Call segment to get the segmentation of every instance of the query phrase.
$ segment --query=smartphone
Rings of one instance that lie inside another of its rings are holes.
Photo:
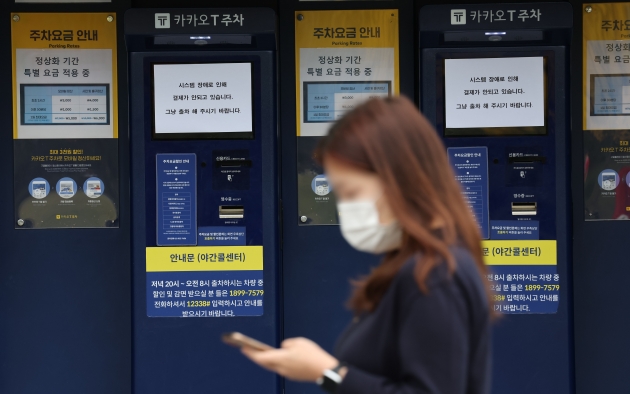
[[[230,332],[222,335],[222,339],[226,344],[240,348],[244,346],[252,348],[261,351],[274,349],[271,346],[256,340],[238,332]]]

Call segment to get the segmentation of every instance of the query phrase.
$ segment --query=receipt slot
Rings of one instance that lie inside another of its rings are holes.
[[[420,100],[422,110],[443,137],[451,164],[461,185],[462,193],[476,219],[483,239],[483,254],[491,273],[484,279],[491,294],[494,311],[505,316],[496,323],[494,341],[494,393],[572,392],[572,348],[570,251],[568,141],[569,136],[568,91],[568,57],[573,13],[569,3],[542,3],[458,5],[433,5],[420,9]]]
[[[133,338],[134,392],[169,393],[236,392],[279,393],[278,379],[247,361],[238,351],[223,344],[220,339],[223,332],[239,331],[276,346],[279,335],[277,302],[278,242],[278,205],[276,100],[276,14],[268,8],[238,9],[130,9],[125,16],[125,37],[129,54],[133,277]]]

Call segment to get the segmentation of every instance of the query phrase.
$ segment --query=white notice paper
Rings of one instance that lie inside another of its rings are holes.
[[[340,118],[347,112],[370,98],[379,97],[384,98],[394,95],[395,67],[395,54],[394,48],[300,48],[299,62],[300,66],[300,84],[302,91],[302,103],[299,107],[300,111],[300,136],[325,136],[333,123]]]
[[[530,127],[545,125],[544,68],[543,57],[521,57],[517,58],[448,59],[445,60],[445,100],[446,128]]]
[[[629,128],[630,104],[630,55],[628,55],[629,45],[627,40],[588,40],[586,54],[586,71],[588,75],[585,82],[586,86],[586,98],[590,99],[585,110],[586,130],[625,130]],[[622,55],[622,50],[627,52]]]
[[[23,49],[17,48],[16,53],[16,62],[17,112],[18,116],[17,139],[110,138],[114,137],[114,99],[112,91],[113,80],[112,65],[112,49]],[[66,44],[53,44],[61,46]]]
[[[251,63],[218,63],[214,64],[154,64],[154,94],[155,134],[176,133],[211,133],[234,132],[252,132],[252,79]]]

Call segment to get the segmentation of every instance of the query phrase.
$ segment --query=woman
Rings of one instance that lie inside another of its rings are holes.
[[[481,277],[484,273],[478,228],[463,198],[446,156],[444,146],[433,128],[408,99],[396,97],[383,100],[373,99],[348,113],[332,127],[317,149],[316,156],[323,166],[337,198],[342,236],[357,250],[374,253],[385,253],[383,261],[368,276],[357,282],[349,304],[356,317],[338,342],[334,357],[309,340],[301,338],[285,339],[280,349],[261,351],[243,347],[243,353],[255,362],[289,379],[319,383],[327,391],[343,394],[410,393],[474,394],[490,392],[490,302]]]

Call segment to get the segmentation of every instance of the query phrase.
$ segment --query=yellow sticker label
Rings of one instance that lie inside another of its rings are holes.
[[[557,240],[486,240],[482,242],[483,255],[486,265],[557,265]]]
[[[13,77],[14,138],[42,138],[35,130],[20,130],[35,125],[50,135],[50,129],[42,129],[42,125],[57,125],[57,130],[61,130],[60,138],[87,138],[94,135],[98,138],[118,138],[117,46],[116,13],[12,13],[11,18],[11,34]],[[43,121],[41,111],[45,109],[46,105],[27,106],[21,91],[25,87],[40,87],[39,93],[48,86],[86,89],[90,86],[98,87],[105,85],[109,88],[109,110],[105,109],[107,104],[102,102],[102,97],[97,103],[87,96],[70,95],[66,89],[63,98],[38,96],[28,97],[38,103],[47,104],[52,109],[43,112],[55,112],[54,120]],[[20,121],[25,113],[30,114],[28,122]],[[97,134],[89,127],[100,127]],[[80,131],[64,131],[73,127]]]
[[[330,124],[345,112],[366,99],[375,96],[399,95],[399,29],[398,10],[394,9],[376,10],[295,11],[296,100],[296,132],[298,136],[320,136],[325,135]]]
[[[198,271],[246,271],[263,270],[263,246],[190,246],[186,247],[146,247],[146,272],[175,272]]]
[[[374,48],[398,47],[398,10],[394,9],[387,10],[346,10],[324,11],[295,11],[295,20],[296,34],[295,38],[296,48],[336,48],[342,46],[356,46]]]
[[[630,2],[624,3],[585,3],[582,8],[583,18],[583,72],[584,76],[583,91],[583,130],[626,130],[628,126],[627,116],[627,102],[622,100],[629,86],[628,79],[628,66],[630,62]]]

